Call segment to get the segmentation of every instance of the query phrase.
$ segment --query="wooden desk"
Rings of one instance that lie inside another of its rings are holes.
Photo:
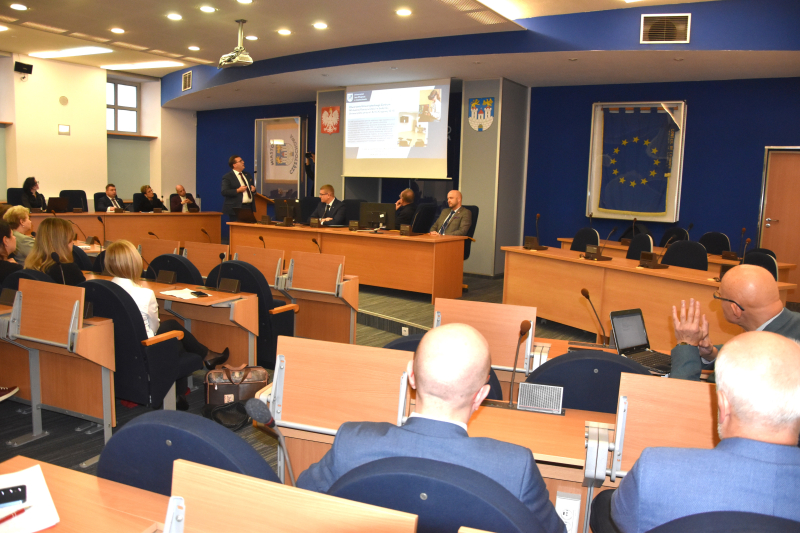
[[[683,299],[687,301],[692,298],[700,302],[701,310],[708,317],[711,342],[721,343],[742,332],[741,328],[726,322],[720,304],[711,296],[720,286],[711,277],[709,272],[670,266],[668,269],[650,270],[638,267],[638,261],[617,258],[610,261],[597,262],[578,258],[579,252],[559,249],[533,251],[518,247],[502,247],[506,253],[503,303],[537,306],[537,316],[589,331],[600,332],[588,301],[581,294],[581,288],[587,288],[607,333],[611,332],[609,315],[611,311],[638,308],[642,308],[651,345],[654,349],[668,352],[676,344],[671,309]],[[778,282],[781,298],[785,303],[788,290],[796,288],[794,284]]]
[[[151,238],[147,232],[154,232],[160,239],[179,240],[182,246],[185,241],[208,242],[209,238],[200,229],[206,229],[213,243],[220,243],[221,235],[221,212],[175,213],[93,213],[62,213],[57,216],[74,222],[80,227],[75,229],[80,239],[84,239],[83,233],[96,237],[102,241],[104,237],[103,224],[97,218],[102,218],[105,224],[105,240],[115,241],[121,239],[130,240],[136,247],[144,240]],[[43,213],[32,213],[30,216],[34,232],[39,224],[43,219],[54,215]]]
[[[0,475],[19,471],[39,464],[61,521],[47,532],[94,533],[141,533],[154,523],[163,523],[169,502],[168,497],[90,475],[20,456],[17,456],[0,464]]]
[[[610,241],[600,240],[600,246],[605,246],[603,253],[604,256],[619,258],[626,258],[629,247],[621,244],[617,241]],[[721,259],[721,256],[708,254],[708,271],[713,273],[713,277],[718,277],[722,266],[725,265],[738,265],[739,261]],[[789,271],[796,268],[796,264],[778,262],[778,280],[782,282],[789,282]],[[557,238],[561,245],[561,249],[569,250],[573,240],[572,238]],[[665,252],[666,248],[654,246],[652,251],[660,256]]]
[[[420,235],[412,237],[404,237],[395,232],[387,232],[380,234],[351,232],[346,228],[312,228],[305,226],[285,227],[229,222],[231,254],[236,253],[238,246],[263,247],[259,237],[263,237],[267,248],[284,250],[288,261],[294,251],[315,253],[319,252],[312,239],[316,239],[325,254],[342,255],[346,257],[345,274],[358,276],[361,284],[432,294],[432,303],[437,297],[458,298],[462,296],[463,262],[463,243],[466,237]]]

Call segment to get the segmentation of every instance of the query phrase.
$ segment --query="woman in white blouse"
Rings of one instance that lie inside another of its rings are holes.
[[[126,240],[119,240],[110,245],[105,252],[105,269],[115,277],[111,280],[125,290],[133,299],[141,314],[148,337],[176,330],[184,332],[184,336],[181,342],[183,351],[203,356],[205,366],[209,369],[226,362],[229,356],[228,347],[221,353],[213,352],[201,343],[176,320],[167,320],[160,323],[156,298],[152,290],[142,287],[138,284],[143,266],[142,259],[137,250],[132,243]],[[188,407],[182,392],[186,390],[187,378],[183,378],[177,382],[178,400],[178,408]]]

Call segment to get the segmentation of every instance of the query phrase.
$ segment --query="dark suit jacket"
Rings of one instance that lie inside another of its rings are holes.
[[[413,222],[414,216],[416,212],[417,206],[416,204],[408,204],[397,209],[395,215],[395,219],[396,229],[400,229],[400,226],[404,224],[411,225]]]
[[[97,207],[102,211],[107,211],[110,206],[111,208],[113,204],[107,195],[103,195],[98,199],[97,203]],[[122,209],[126,209],[126,205],[118,196],[116,199]]]
[[[221,193],[224,199],[222,214],[234,215],[234,209],[243,207],[242,201],[246,193],[238,193],[237,190],[241,185],[234,171],[232,170],[222,177],[221,186]],[[243,174],[250,186],[254,185],[253,179],[251,175],[245,171]],[[254,201],[247,205],[254,211],[255,209],[255,203]],[[251,191],[251,194],[256,194]]]
[[[723,439],[713,450],[669,448],[646,448],[612,497],[611,516],[617,527],[624,533],[644,532],[675,519],[695,514],[717,511],[737,511],[764,514],[800,521],[800,451],[797,447],[772,444],[741,438]]]
[[[486,475],[500,484],[526,505],[541,526],[541,531],[549,533],[565,532],[565,526],[549,500],[547,489],[530,451],[522,447],[488,438],[470,438],[464,429],[452,423],[412,417],[401,427],[386,423],[344,423],[339,429],[332,447],[321,460],[302,473],[297,482],[297,487],[318,492],[326,492],[342,475],[359,466],[383,458],[399,456],[425,458],[460,465]]]
[[[171,212],[182,212],[182,207],[181,200],[180,196],[176,195],[171,197],[170,204],[171,202],[170,209]],[[186,193],[186,197],[190,202],[186,205],[190,208],[200,208],[196,203],[191,193]]]
[[[46,211],[47,205],[46,198],[41,193],[37,193],[35,197],[28,191],[23,191],[21,198],[21,205],[29,209],[34,208],[39,208]]]
[[[472,224],[472,212],[462,205],[450,221],[445,231],[445,235],[462,236],[466,236]],[[430,231],[438,232],[451,212],[450,208],[443,209],[439,217],[432,227]]]
[[[158,197],[159,196],[154,195],[152,200],[148,200],[148,198],[143,195],[142,199],[139,205],[139,212],[152,212],[156,208],[161,208],[162,210],[166,210],[166,207]]]
[[[346,224],[346,215],[343,203],[337,199],[334,199],[332,203],[330,211],[327,216],[333,219],[332,220],[322,224],[325,225],[342,225]],[[324,215],[327,204],[323,203],[320,203],[311,215],[310,218],[324,218]]]
[[[52,265],[45,273],[53,279],[55,283],[60,284],[64,283],[67,285],[76,286],[86,281],[85,277],[76,263],[72,262],[73,263],[62,263],[64,277],[65,281],[62,279],[61,268],[57,265]]]

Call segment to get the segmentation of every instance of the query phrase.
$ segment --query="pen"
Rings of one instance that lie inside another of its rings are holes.
[[[27,506],[6,516],[2,518],[0,518],[0,524],[2,524],[17,516],[21,515],[32,506]]]

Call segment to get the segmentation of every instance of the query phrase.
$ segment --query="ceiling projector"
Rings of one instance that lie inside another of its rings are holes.
[[[252,65],[253,61],[243,45],[243,25],[247,20],[236,20],[239,24],[238,37],[238,45],[233,52],[224,55],[220,57],[218,68],[223,68],[240,67]]]

